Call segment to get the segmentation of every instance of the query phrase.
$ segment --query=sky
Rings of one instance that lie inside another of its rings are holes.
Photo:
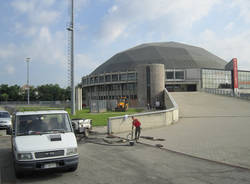
[[[75,53],[75,84],[80,83],[82,77],[89,74],[97,67],[117,53],[143,43],[158,42],[166,42],[173,41],[201,47],[229,62],[233,58],[238,58],[238,68],[242,70],[250,70],[250,0],[244,0],[125,0],[75,0]],[[62,87],[67,87],[69,84],[68,65],[68,34],[66,29],[70,19],[69,12],[69,0],[0,0],[0,84],[17,85],[25,85],[27,80],[27,65],[26,58],[30,57],[30,84],[34,86],[45,84],[58,84]]]

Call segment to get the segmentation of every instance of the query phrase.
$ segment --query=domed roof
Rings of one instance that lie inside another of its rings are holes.
[[[164,42],[162,43],[151,43],[143,44],[119,53],[115,55],[95,69],[91,74],[98,74],[112,72],[130,71],[134,71],[136,66],[139,64],[164,64],[166,69],[175,69],[198,68],[204,68],[223,69],[227,63],[226,61],[216,56],[202,48],[188,45],[174,42]]]

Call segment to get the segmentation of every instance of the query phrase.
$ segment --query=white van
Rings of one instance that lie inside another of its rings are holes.
[[[13,128],[11,132],[12,136],[12,149],[16,174],[17,178],[18,177],[22,176],[23,172],[35,170],[44,170],[58,168],[63,168],[72,171],[76,170],[78,165],[78,160],[77,143],[71,123],[67,112],[62,110],[54,110],[52,111],[36,111],[18,112],[14,115],[12,120]]]

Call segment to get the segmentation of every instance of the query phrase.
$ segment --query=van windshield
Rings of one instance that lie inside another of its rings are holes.
[[[10,114],[7,112],[0,112],[0,118],[10,118]]]
[[[50,133],[56,133],[61,132],[59,133],[72,132],[69,120],[67,114],[38,114],[36,115],[27,115],[17,116],[17,120],[16,131],[17,135],[38,135]]]

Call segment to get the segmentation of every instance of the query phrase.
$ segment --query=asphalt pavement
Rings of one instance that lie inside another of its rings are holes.
[[[89,139],[79,139],[78,148],[80,155],[80,163],[78,169],[74,172],[41,172],[31,173],[21,179],[15,179],[10,146],[10,137],[6,136],[0,137],[0,162],[1,178],[2,184],[14,183],[61,184],[75,183],[78,184],[136,184],[140,183],[145,184],[150,184],[154,183],[161,184],[187,184],[216,183],[220,184],[237,183],[249,183],[250,179],[250,171],[248,170],[231,167],[203,160],[194,158],[153,147],[140,144],[136,144],[135,146],[128,146],[128,142],[119,142],[116,137],[115,139],[110,138],[110,144],[103,140],[108,139],[104,133],[98,133],[91,135]]]

